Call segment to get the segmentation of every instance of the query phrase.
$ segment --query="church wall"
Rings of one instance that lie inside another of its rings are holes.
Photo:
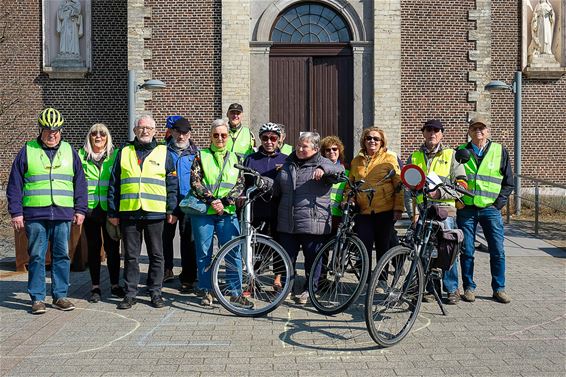
[[[224,116],[221,106],[222,89],[221,84],[221,0],[184,1],[146,0],[145,6],[151,8],[151,17],[145,19],[145,27],[151,28],[151,38],[145,41],[145,47],[151,50],[151,58],[145,61],[145,68],[152,72],[152,77],[165,81],[168,86],[165,90],[153,93],[152,100],[145,103],[145,109],[152,112],[162,136],[167,115],[184,115],[193,125],[193,137],[199,146],[208,145],[210,125],[214,119]]]
[[[37,136],[37,117],[42,108],[48,106],[54,107],[61,111],[65,119],[64,138],[78,148],[84,143],[84,138],[91,125],[98,122],[107,124],[115,139],[124,141],[127,131],[127,5],[125,1],[99,0],[92,2],[92,72],[82,79],[51,79],[41,71],[42,63],[42,25],[41,2],[3,1],[1,10],[11,12],[9,17],[2,17],[0,22],[8,24],[9,36],[7,46],[2,48],[2,56],[8,58],[9,66],[0,68],[0,85],[3,93],[20,102],[0,119],[3,128],[0,143],[0,177],[5,181],[13,159],[26,140]],[[13,119],[13,123],[6,124]]]

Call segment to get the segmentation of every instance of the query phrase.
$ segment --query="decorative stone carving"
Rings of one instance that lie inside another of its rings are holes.
[[[43,70],[52,78],[82,78],[90,70],[91,62],[90,19],[91,0],[43,0],[43,55],[44,65]]]
[[[564,43],[559,26],[564,16],[566,0],[523,0],[523,60],[523,70],[528,78],[545,79],[557,79],[566,73],[565,62],[560,62],[563,53]]]

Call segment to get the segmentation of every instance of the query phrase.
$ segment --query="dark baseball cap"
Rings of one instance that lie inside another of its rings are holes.
[[[190,123],[186,118],[182,117],[181,117],[175,121],[172,126],[172,128],[181,132],[188,132],[192,130],[191,124]]]
[[[440,120],[432,119],[426,121],[421,129],[421,131],[424,131],[424,129],[429,127],[432,128],[442,130],[440,131],[444,132],[444,127],[441,121]]]
[[[243,112],[243,108],[241,104],[237,103],[233,103],[229,105],[227,112],[234,111]]]

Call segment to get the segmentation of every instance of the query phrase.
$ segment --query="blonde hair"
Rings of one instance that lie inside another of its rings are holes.
[[[379,133],[380,137],[381,137],[382,141],[381,140],[380,150],[386,150],[387,144],[387,139],[383,130],[378,127],[373,127],[365,128],[362,133],[360,139],[360,145],[361,149],[364,153],[368,153],[367,152],[365,144],[365,139],[369,134],[369,133],[373,131]]]
[[[102,123],[97,123],[91,126],[86,136],[84,145],[84,149],[87,154],[87,159],[94,159],[95,154],[93,151],[92,144],[90,138],[90,134],[93,132],[100,131],[105,132],[107,136],[105,150],[107,156],[109,156],[114,152],[114,148],[111,135],[106,125]]]
[[[325,137],[321,141],[321,152],[324,156],[325,150],[325,149],[335,145],[338,147],[339,155],[338,160],[343,164],[345,163],[345,159],[344,146],[342,142],[339,137],[333,135]]]

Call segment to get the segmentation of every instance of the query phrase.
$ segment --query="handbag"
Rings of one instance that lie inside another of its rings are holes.
[[[189,216],[194,215],[203,215],[207,213],[207,205],[203,201],[199,199],[194,195],[192,190],[190,190],[185,197],[179,204],[179,206],[182,212]]]

